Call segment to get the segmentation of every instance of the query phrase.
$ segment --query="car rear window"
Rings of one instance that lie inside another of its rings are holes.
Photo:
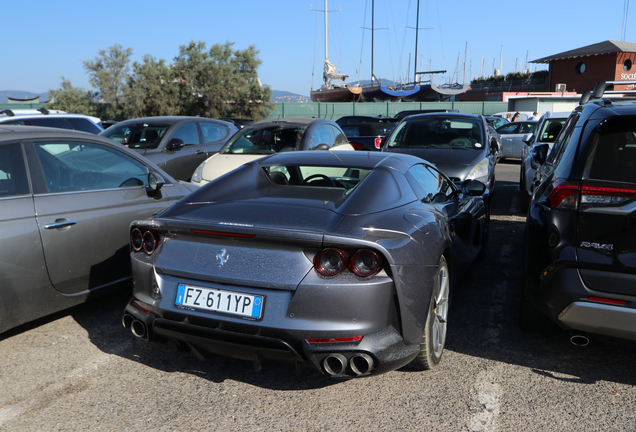
[[[479,120],[469,118],[428,116],[408,119],[399,124],[389,139],[388,148],[450,148],[479,149],[483,148],[483,123]]]
[[[591,180],[614,181],[619,182],[636,183],[636,116],[625,116],[611,119],[598,126],[590,138],[591,148],[584,171],[584,177]]]
[[[362,168],[342,166],[294,166],[267,166],[263,168],[270,181],[276,184],[286,186],[306,186],[326,188],[339,188],[343,189],[348,193],[352,190],[369,174],[371,170]]]
[[[275,126],[265,127],[258,129],[253,129],[247,128],[240,131],[235,134],[223,152],[227,154],[270,154],[297,150],[306,128],[305,126],[295,125],[289,125],[283,126],[277,125]]]

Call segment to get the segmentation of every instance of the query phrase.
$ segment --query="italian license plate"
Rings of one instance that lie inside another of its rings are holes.
[[[200,287],[183,284],[179,284],[178,287],[175,305],[181,307],[185,307],[208,311],[217,312],[239,316],[260,319],[262,315],[264,296],[250,295],[238,292]]]

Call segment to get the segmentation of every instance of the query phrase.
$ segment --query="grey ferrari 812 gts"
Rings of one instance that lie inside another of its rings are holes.
[[[483,253],[488,231],[487,186],[476,180],[467,180],[457,186],[428,162],[408,154],[340,151],[280,153],[251,162],[216,179],[153,218],[132,222],[130,231],[134,292],[124,312],[123,325],[144,340],[174,340],[179,347],[192,350],[199,358],[218,355],[252,361],[257,371],[265,361],[285,361],[316,369],[336,378],[369,376],[397,369],[410,363],[416,369],[430,369],[440,362],[447,334],[449,297],[453,282]]]

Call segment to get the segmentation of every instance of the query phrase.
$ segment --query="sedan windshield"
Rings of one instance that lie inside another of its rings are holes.
[[[446,148],[479,149],[483,148],[483,125],[479,120],[467,118],[452,118],[435,116],[418,118],[404,121],[398,126],[389,139],[388,148]]]
[[[230,154],[271,154],[281,152],[298,150],[301,140],[307,126],[297,125],[276,125],[258,129],[246,128],[236,133],[228,144],[223,153]]]
[[[156,149],[170,124],[142,123],[135,123],[133,124],[117,125],[111,126],[99,135],[110,138],[131,148],[136,149]]]

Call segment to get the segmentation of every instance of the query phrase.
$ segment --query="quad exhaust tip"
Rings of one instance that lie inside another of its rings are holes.
[[[349,367],[355,376],[361,376],[368,375],[373,370],[374,364],[374,360],[370,355],[363,353],[359,353],[352,355],[348,360],[343,354],[336,353],[327,355],[323,360],[322,363],[324,369],[330,376],[337,377],[342,377],[347,375],[347,365]]]

